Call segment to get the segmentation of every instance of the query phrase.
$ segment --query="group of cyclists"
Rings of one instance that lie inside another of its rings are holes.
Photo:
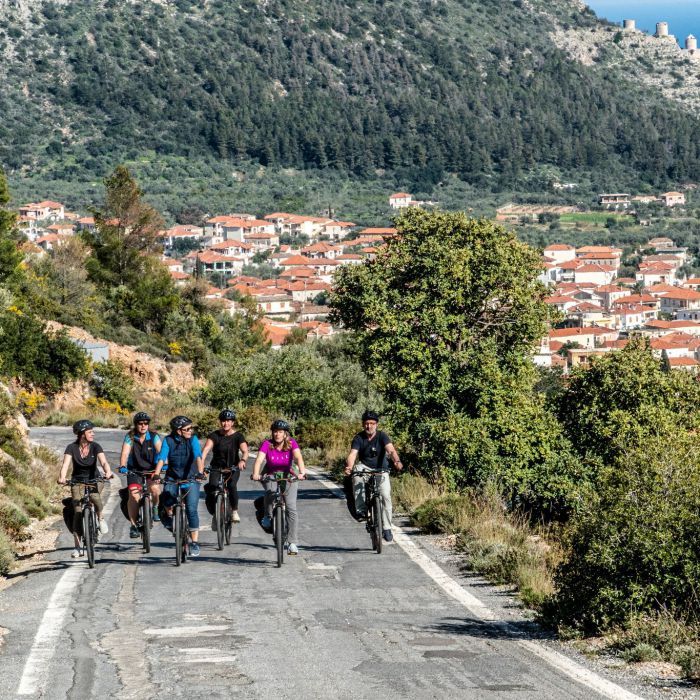
[[[200,485],[205,479],[205,461],[211,452],[208,489],[213,489],[220,481],[221,470],[231,470],[231,476],[226,482],[233,522],[240,522],[238,488],[239,473],[246,468],[249,450],[245,436],[235,428],[235,412],[226,408],[218,414],[220,427],[209,434],[203,449],[194,431],[193,421],[182,414],[170,420],[170,433],[162,438],[150,428],[151,418],[146,412],[135,413],[132,426],[124,438],[120,455],[120,471],[127,474],[129,531],[131,539],[140,537],[138,515],[142,489],[146,488],[150,492],[154,520],[173,532],[173,507],[177,499],[179,482],[192,481],[184,502],[191,539],[190,556],[199,556],[199,512]],[[266,475],[294,474],[297,479],[289,482],[286,492],[287,537],[286,548],[289,555],[298,555],[298,513],[297,504],[298,480],[306,479],[307,471],[300,447],[291,435],[290,425],[284,420],[276,420],[271,424],[270,435],[260,446],[250,479],[264,482],[264,514],[260,523],[264,529],[270,530],[276,488],[273,482],[262,479]],[[382,471],[379,491],[383,506],[382,523],[383,538],[388,544],[393,540],[389,459],[397,470],[402,470],[401,461],[388,435],[378,429],[379,413],[369,410],[362,415],[363,430],[354,435],[346,462],[345,473],[353,476],[352,482],[357,520],[367,518],[363,473]],[[87,482],[98,521],[98,531],[104,535],[108,533],[101,495],[104,485],[98,467],[102,469],[104,481],[114,477],[102,447],[95,440],[94,423],[84,418],[72,425],[76,439],[65,448],[58,484],[67,485],[68,470],[72,468],[70,484],[73,509],[74,559],[84,556],[78,531],[80,527],[80,500]]]

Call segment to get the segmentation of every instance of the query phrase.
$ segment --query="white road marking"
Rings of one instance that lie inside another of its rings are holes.
[[[236,661],[236,656],[232,654],[228,654],[217,648],[199,648],[193,647],[191,648],[184,648],[176,650],[181,654],[186,654],[188,658],[178,660],[177,663],[232,663]]]
[[[68,567],[57,583],[51,596],[34,639],[32,647],[24,667],[17,694],[21,696],[40,693],[43,689],[49,669],[49,664],[58,646],[58,639],[62,631],[65,618],[71,606],[74,591],[85,572],[87,565],[85,560],[67,564]],[[110,496],[103,510],[103,516],[108,520],[119,501],[118,488],[110,489]]]
[[[157,637],[189,637],[204,636],[214,632],[220,632],[228,630],[231,627],[228,625],[205,625],[201,626],[186,626],[167,628],[149,628],[144,630],[144,634]]]
[[[336,571],[338,568],[338,566],[324,564],[322,563],[311,563],[306,566],[310,570],[332,571]]]
[[[522,639],[522,633],[504,620],[499,620],[495,612],[470,593],[423,552],[403,528],[393,525],[395,540],[404,551],[442,590],[468,610],[475,618],[497,626],[511,635],[516,643],[575,681],[598,692],[602,696],[616,700],[642,700],[641,696],[635,694],[587,669],[566,656],[534,640]],[[344,492],[337,484],[322,477],[318,472],[309,470],[315,476],[315,480],[344,498]]]

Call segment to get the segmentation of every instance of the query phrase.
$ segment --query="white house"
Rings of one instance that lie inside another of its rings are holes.
[[[389,200],[389,204],[391,208],[396,209],[400,209],[410,207],[413,199],[411,194],[401,192],[390,195]]]

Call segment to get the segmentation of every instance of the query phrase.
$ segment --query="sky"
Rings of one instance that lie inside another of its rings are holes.
[[[669,33],[675,35],[682,47],[687,35],[692,34],[700,39],[700,0],[668,0],[664,2],[660,0],[586,0],[587,4],[594,10],[599,17],[605,18],[612,22],[621,23],[623,19],[636,19],[637,28],[653,33],[657,21],[666,21],[669,25]]]

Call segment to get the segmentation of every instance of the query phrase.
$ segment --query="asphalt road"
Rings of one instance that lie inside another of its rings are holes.
[[[319,478],[302,483],[300,495],[300,553],[277,570],[272,540],[256,523],[252,502],[262,489],[242,476],[241,524],[235,528],[232,544],[219,553],[211,530],[201,532],[202,555],[176,569],[172,536],[156,523],[151,553],[145,556],[138,540],[128,539],[128,524],[116,506],[110,517],[110,533],[99,543],[96,569],[70,559],[73,538],[64,530],[44,566],[27,575],[0,594],[0,626],[7,630],[0,652],[0,697],[93,698],[98,697],[141,698],[384,698],[602,698],[586,674],[580,677],[543,659],[497,624],[479,620],[448,594],[395,543],[380,556],[371,551],[365,528],[351,520],[345,505]],[[31,438],[61,450],[72,437],[67,429],[34,429]],[[97,438],[115,467],[122,433],[99,430]],[[199,503],[203,524],[211,523],[203,502]]]

